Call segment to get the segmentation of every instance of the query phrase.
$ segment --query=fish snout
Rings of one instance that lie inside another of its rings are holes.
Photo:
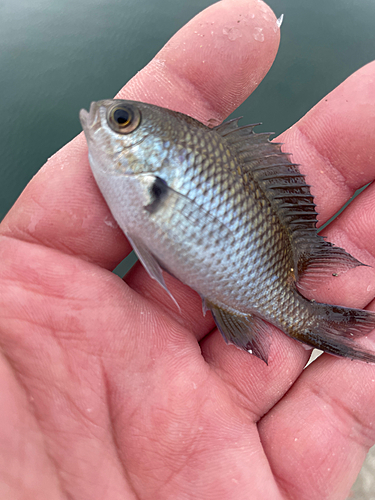
[[[101,102],[95,102],[95,101],[91,103],[89,111],[84,110],[86,109],[81,109],[79,115],[80,120],[84,131],[87,138],[93,134],[97,129],[101,128],[101,123],[102,119],[100,111],[100,106]]]
[[[87,126],[88,118],[89,118],[89,114],[85,109],[81,109],[79,113],[79,118],[83,128],[84,130]]]

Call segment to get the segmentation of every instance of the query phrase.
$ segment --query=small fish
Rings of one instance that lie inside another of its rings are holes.
[[[227,121],[211,129],[189,116],[149,104],[123,100],[103,100],[91,104],[90,111],[81,110],[80,118],[88,144],[90,164],[97,183],[115,219],[124,232],[146,270],[173,298],[164,281],[162,270],[166,270],[199,293],[202,298],[204,311],[210,310],[218,328],[226,341],[268,362],[271,335],[267,322],[272,324],[294,339],[332,354],[375,363],[375,354],[361,348],[356,339],[375,328],[375,313],[310,301],[299,292],[296,285],[301,278],[315,282],[325,275],[331,275],[363,264],[341,249],[327,242],[317,234],[315,205],[310,190],[298,168],[281,149],[281,145],[269,141],[270,134],[254,133],[254,125],[238,127],[238,119]]]

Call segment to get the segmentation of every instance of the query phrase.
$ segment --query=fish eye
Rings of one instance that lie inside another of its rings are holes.
[[[107,116],[108,122],[111,128],[116,132],[123,134],[128,134],[134,131],[139,125],[141,121],[141,114],[138,108],[127,104],[116,104],[108,110]]]

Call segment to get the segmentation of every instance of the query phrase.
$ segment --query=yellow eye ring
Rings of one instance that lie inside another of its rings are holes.
[[[115,104],[108,110],[107,115],[108,122],[111,128],[116,132],[122,134],[128,134],[132,132],[140,125],[141,119],[141,114],[138,108],[134,106],[127,104]]]

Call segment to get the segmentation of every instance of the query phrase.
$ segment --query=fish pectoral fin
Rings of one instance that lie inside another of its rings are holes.
[[[161,210],[166,209],[174,213],[180,219],[176,222],[181,225],[182,230],[189,231],[196,233],[201,232],[205,234],[207,238],[215,239],[217,241],[225,240],[228,246],[235,243],[235,238],[233,232],[217,217],[208,211],[194,200],[170,187],[164,179],[148,172],[136,175],[145,190],[147,202],[143,208],[153,216],[158,216]]]
[[[271,342],[272,333],[270,329],[262,319],[252,314],[243,314],[238,311],[224,309],[206,300],[205,307],[210,310],[214,318],[216,324],[224,339],[228,343],[233,344],[239,348],[248,352],[258,357],[267,364]]]
[[[153,255],[144,244],[143,242],[132,236],[127,233],[125,233],[134,251],[141,262],[143,266],[151,278],[157,281],[162,288],[164,289],[175,304],[180,312],[181,312],[180,306],[172,294],[167,287],[164,280],[162,269],[156,259]]]

